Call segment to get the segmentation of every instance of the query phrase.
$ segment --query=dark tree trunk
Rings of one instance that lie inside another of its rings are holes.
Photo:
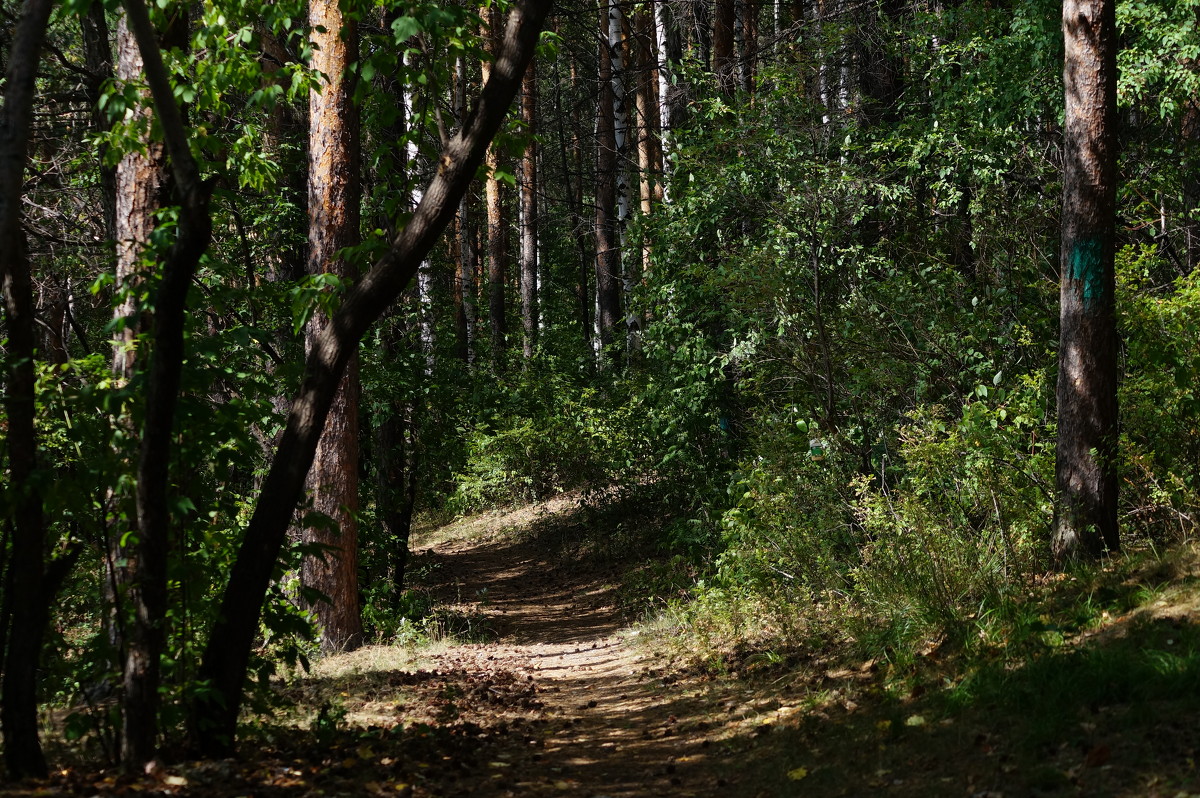
[[[170,202],[170,184],[165,143],[146,137],[145,148],[126,153],[112,172],[114,214],[112,232],[116,245],[116,285],[125,296],[115,310],[112,371],[118,382],[129,383],[139,369],[137,342],[140,333],[152,327],[152,319],[142,316],[141,289],[147,278],[144,253],[155,227],[155,214]],[[105,586],[108,601],[111,608],[109,638],[122,661],[123,669],[128,655],[125,603],[135,600],[130,584],[133,569],[139,568],[137,510],[129,514],[129,529],[117,529],[117,538],[108,543]],[[145,65],[126,13],[121,13],[118,23],[116,42],[117,47],[116,78],[122,84],[140,84],[144,79]],[[167,29],[159,34],[158,40],[162,46],[181,46],[186,42],[187,26],[186,16],[180,11],[173,16]],[[93,41],[89,45],[89,58],[103,61],[108,42]],[[147,95],[137,112],[145,119],[148,130],[153,111]],[[93,39],[106,34],[100,27],[101,21],[89,13]],[[123,723],[138,726],[140,719],[123,717]],[[126,730],[136,736],[144,736],[141,731]]]
[[[514,7],[504,42],[477,103],[438,159],[440,166],[409,223],[398,235],[389,250],[349,292],[306,358],[305,374],[230,576],[206,649],[198,678],[208,682],[213,690],[198,699],[190,722],[197,746],[211,755],[232,749],[250,651],[257,633],[262,605],[291,517],[302,494],[304,481],[340,379],[357,347],[358,340],[400,294],[445,229],[483,160],[491,139],[499,129],[534,50],[550,0],[530,0]]]
[[[1065,110],[1060,331],[1058,391],[1058,441],[1056,457],[1057,504],[1052,549],[1059,564],[1079,558],[1093,558],[1119,548],[1117,517],[1118,349],[1114,302],[1115,215],[1117,140],[1115,3],[1111,0],[1063,0]]]
[[[469,364],[474,362],[476,323],[474,286],[476,269],[475,248],[472,238],[473,228],[473,215],[471,207],[471,194],[469,190],[460,201],[455,242],[458,267],[455,277],[456,325],[460,358]],[[466,109],[467,86],[470,81],[467,57],[461,56],[458,60],[456,70],[456,89],[455,94],[456,126],[461,128]]]
[[[404,590],[411,524],[418,482],[415,420],[412,406],[391,400],[377,424],[376,437],[378,448],[378,492],[379,516],[388,550],[388,575],[395,595]],[[381,337],[384,360],[392,361],[400,347],[394,321],[387,325]]]
[[[620,247],[616,211],[617,197],[616,174],[618,167],[618,153],[614,127],[611,52],[607,39],[609,28],[608,12],[606,8],[601,15],[601,39],[599,49],[599,91],[597,111],[595,202],[597,341],[602,354],[613,344],[614,331],[620,322]]]
[[[900,103],[905,88],[904,65],[900,58],[892,54],[887,46],[891,28],[909,6],[901,0],[884,0],[877,9],[869,8],[864,12],[867,16],[860,35],[858,56],[860,83],[862,97],[861,110],[868,122],[889,125],[899,121]]]
[[[539,323],[538,292],[538,225],[537,144],[533,137],[536,132],[536,62],[531,62],[523,79],[521,99],[521,116],[526,128],[525,132],[528,137],[521,163],[520,204],[520,286],[522,321],[524,334],[523,345],[523,355],[526,360],[533,358]]]
[[[159,675],[166,626],[169,511],[169,468],[174,417],[185,358],[184,334],[187,294],[201,256],[206,250],[212,233],[209,206],[211,186],[202,182],[191,154],[181,109],[176,103],[155,30],[142,0],[125,0],[126,18],[141,54],[156,113],[160,121],[181,209],[174,242],[166,255],[154,301],[152,347],[146,381],[145,409],[137,468],[136,508],[138,536],[130,557],[130,604],[134,612],[126,650],[124,681],[124,723],[122,735],[122,762],[127,770],[135,770],[152,760],[156,754]]]
[[[732,94],[736,85],[736,65],[734,43],[734,29],[736,12],[734,0],[715,0],[712,28],[713,72],[716,77],[719,90],[725,94]]]
[[[759,32],[759,4],[753,0],[744,0],[738,6],[737,11],[742,31],[740,44],[739,73],[741,88],[748,94],[753,94],[759,56],[758,50]]]
[[[98,107],[103,82],[114,76],[114,64],[112,50],[109,39],[109,29],[103,4],[95,1],[80,19],[86,66],[89,73],[87,87],[89,103],[93,109],[92,116],[92,128],[98,133],[107,129],[108,123],[106,113]],[[98,151],[100,186],[100,197],[103,209],[105,235],[111,240],[116,241],[116,169],[105,162],[106,147]]]
[[[553,66],[554,72],[554,118],[557,122],[558,149],[564,181],[563,194],[567,207],[578,260],[574,287],[576,319],[585,349],[591,349],[591,301],[589,287],[593,265],[589,244],[589,224],[583,217],[583,156],[578,118],[574,110],[567,112],[563,101],[564,83],[561,72],[562,59],[556,59]],[[578,74],[576,61],[572,54],[569,66],[569,86],[573,97],[578,85]],[[571,130],[568,134],[567,126],[569,121]]]
[[[12,613],[6,646],[0,712],[7,770],[11,777],[45,776],[47,769],[38,734],[37,701],[37,672],[51,599],[46,588],[44,557],[46,530],[38,479],[34,360],[36,339],[31,277],[21,225],[21,189],[26,169],[38,64],[51,10],[52,0],[25,0],[8,55],[3,107],[0,111],[0,280],[6,317],[7,348],[4,401],[7,416],[8,482],[6,492],[10,493],[12,545],[5,600]]]
[[[356,276],[354,268],[338,253],[359,243],[360,182],[358,177],[359,143],[358,107],[353,102],[355,83],[351,69],[358,59],[357,24],[344,16],[335,0],[310,0],[309,13],[314,46],[313,67],[326,77],[324,85],[309,94],[309,150],[308,179],[309,241],[308,270],[310,274],[332,273],[350,281]],[[301,567],[301,584],[325,595],[329,600],[318,600],[310,608],[316,613],[324,651],[342,651],[361,644],[362,630],[357,581],[358,560],[357,527],[359,438],[359,387],[356,355],[350,357],[334,399],[307,478],[314,510],[334,520],[336,527],[304,526],[302,542],[330,547],[321,557],[307,556]],[[322,313],[316,313],[306,328],[306,348],[311,351],[329,322]]]

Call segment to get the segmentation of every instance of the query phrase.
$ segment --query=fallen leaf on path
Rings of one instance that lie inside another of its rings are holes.
[[[799,767],[788,772],[787,775],[790,780],[797,781],[801,780],[807,777],[809,773],[807,769],[803,767]]]

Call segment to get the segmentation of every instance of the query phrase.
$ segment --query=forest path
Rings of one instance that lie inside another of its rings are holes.
[[[575,798],[838,796],[885,795],[895,798],[1037,796],[1200,796],[1200,734],[1195,723],[1200,653],[1200,548],[1165,577],[1160,568],[1122,584],[1132,597],[1147,579],[1173,579],[1175,587],[1158,587],[1145,607],[1114,613],[1110,622],[1013,669],[1000,660],[994,688],[977,681],[965,701],[949,693],[972,673],[944,646],[933,646],[905,669],[839,654],[835,646],[726,656],[728,675],[681,670],[672,665],[664,644],[645,645],[620,613],[621,598],[647,582],[640,570],[666,567],[635,543],[657,537],[646,508],[592,511],[562,499],[538,507],[471,518],[417,537],[411,572],[416,586],[433,598],[435,626],[487,642],[441,644],[430,649],[404,645],[412,636],[319,660],[312,671],[273,683],[289,707],[246,715],[235,760],[206,761],[166,758],[166,767],[132,778],[94,760],[78,760],[51,735],[51,778],[0,787],[5,796],[196,796],[200,798],[320,798],[371,796],[410,798],[564,796]]]
[[[724,758],[713,744],[714,715],[720,712],[711,693],[682,689],[673,677],[661,674],[634,641],[634,634],[622,620],[616,595],[622,568],[609,559],[534,537],[498,533],[493,529],[478,537],[444,539],[415,551],[414,565],[429,572],[428,587],[440,604],[488,626],[496,636],[491,642],[457,645],[436,656],[434,665],[440,672],[475,674],[506,672],[536,689],[538,716],[546,725],[521,745],[501,752],[492,773],[472,791],[488,794],[566,794],[587,796],[732,795]]]

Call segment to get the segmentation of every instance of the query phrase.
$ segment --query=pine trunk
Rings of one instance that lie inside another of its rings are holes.
[[[643,217],[650,217],[654,203],[662,201],[661,180],[662,163],[658,135],[660,127],[656,94],[657,84],[657,70],[654,60],[654,26],[650,11],[646,9],[637,13],[635,20],[634,50],[636,61],[635,73],[638,78],[635,102],[637,113],[637,146],[640,212]],[[641,268],[643,275],[650,271],[651,246],[648,238],[643,236],[641,244]]]
[[[326,77],[324,85],[309,95],[309,247],[308,270],[310,274],[332,273],[350,280],[356,275],[338,252],[359,243],[358,110],[353,101],[354,81],[350,70],[359,57],[356,23],[344,16],[335,0],[311,0],[309,13],[314,45],[313,67]],[[321,628],[322,648],[328,651],[347,650],[361,644],[362,629],[357,586],[358,422],[359,393],[357,355],[351,357],[337,390],[307,479],[315,510],[334,520],[337,529],[306,525],[302,540],[330,547],[323,557],[309,557],[302,564],[301,583],[329,597],[312,605]],[[316,313],[306,328],[306,346],[310,352],[329,321]]]
[[[142,0],[125,0],[126,17],[142,58],[145,79],[150,88],[156,116],[166,144],[179,212],[171,246],[160,259],[159,277],[152,301],[149,363],[144,369],[145,399],[136,473],[137,540],[130,553],[128,599],[133,611],[125,657],[122,762],[127,771],[137,771],[156,757],[161,659],[164,653],[168,620],[168,579],[171,481],[170,470],[174,440],[174,423],[186,354],[187,297],[199,263],[211,240],[210,183],[202,181],[190,149],[182,108],[178,105],[162,55],[159,37]],[[186,31],[186,20],[178,9],[169,28],[174,32]]]
[[[127,156],[117,169],[116,227],[118,242],[118,282],[131,293],[118,313],[125,313],[126,323],[114,362],[119,380],[129,380],[138,369],[146,371],[145,406],[136,477],[134,534],[120,552],[127,566],[114,582],[126,582],[124,598],[133,612],[123,642],[124,687],[120,760],[127,771],[136,772],[156,757],[161,658],[166,638],[168,537],[169,533],[168,470],[171,432],[182,364],[182,332],[186,291],[177,267],[193,253],[179,252],[180,243],[159,258],[161,276],[155,296],[155,313],[136,319],[139,287],[145,279],[143,250],[153,230],[155,212],[170,201],[166,143],[147,141],[147,153]],[[132,26],[136,23],[128,11],[121,18],[118,30],[118,79],[143,82],[148,66]],[[186,42],[187,20],[184,10],[175,7],[166,30],[154,37],[154,46],[180,46]],[[153,343],[148,368],[136,363],[135,336],[150,330]],[[148,106],[142,111],[148,118],[152,110]]]
[[[1064,191],[1061,259],[1058,401],[1058,441],[1056,457],[1057,504],[1052,546],[1057,562],[1093,557],[1119,549],[1117,516],[1118,352],[1114,293],[1116,169],[1117,152],[1116,59],[1117,41],[1114,0],[1063,0],[1063,27],[1065,43]]]

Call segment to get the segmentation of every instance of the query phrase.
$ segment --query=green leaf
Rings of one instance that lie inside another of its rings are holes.
[[[391,26],[396,43],[401,44],[422,32],[422,28],[420,22],[416,19],[410,16],[402,16],[393,21]]]

